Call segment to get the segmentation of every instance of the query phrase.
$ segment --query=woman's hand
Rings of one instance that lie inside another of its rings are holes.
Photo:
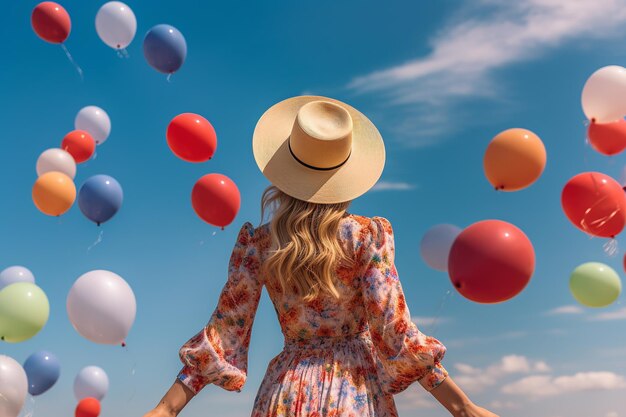
[[[499,416],[487,410],[472,403],[470,403],[462,409],[457,412],[453,413],[453,417],[499,417]]]

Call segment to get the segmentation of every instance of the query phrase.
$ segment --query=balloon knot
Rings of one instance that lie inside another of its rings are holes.
[[[461,283],[457,282],[453,284],[455,285],[454,286],[457,288],[461,288]]]
[[[4,338],[6,337],[2,336],[1,335],[0,340],[4,341],[6,339]]]
[[[590,120],[592,124],[595,123],[596,123],[596,119],[595,118],[591,118],[591,120]]]
[[[97,226],[100,227],[101,223],[99,222],[97,222]]]
[[[223,231],[226,229],[223,227],[221,227],[221,230]]]
[[[122,342],[121,346],[124,347],[126,347],[126,343],[124,342]]]

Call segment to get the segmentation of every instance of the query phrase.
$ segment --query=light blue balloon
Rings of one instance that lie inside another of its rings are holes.
[[[22,266],[12,266],[7,268],[0,272],[0,290],[9,285],[15,283],[22,282],[35,283],[35,279],[34,276],[30,270]]]
[[[154,68],[162,73],[171,74],[177,71],[183,64],[185,60],[187,52],[187,47],[185,39],[181,32],[173,26],[163,24],[159,24],[150,29],[145,36],[143,44],[144,55],[148,63]]]
[[[60,375],[60,364],[56,356],[47,351],[40,351],[34,353],[27,358],[23,367],[28,379],[28,390],[30,394],[34,396],[42,394],[51,388],[57,381]]]
[[[86,217],[99,225],[107,221],[115,215],[122,205],[123,199],[123,191],[118,181],[111,177],[106,175],[96,175],[87,179],[80,188],[78,195],[78,204],[81,211]]]
[[[420,253],[427,265],[434,269],[445,272],[448,270],[448,258],[453,243],[462,230],[457,226],[449,224],[438,224],[429,229],[423,237],[420,244]]]

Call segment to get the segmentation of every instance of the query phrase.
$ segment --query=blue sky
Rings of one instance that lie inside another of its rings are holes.
[[[35,2],[12,2],[4,7],[0,29],[4,40],[0,82],[4,152],[0,152],[0,268],[17,264],[29,267],[51,302],[51,317],[46,327],[33,339],[16,345],[0,344],[0,352],[22,362],[33,350],[48,349],[62,362],[62,378],[52,390],[27,405],[34,415],[65,416],[73,411],[72,379],[83,366],[98,365],[108,372],[111,385],[101,416],[140,415],[156,404],[179,370],[178,348],[208,320],[225,279],[229,253],[243,221],[259,222],[259,198],[267,182],[257,169],[251,153],[251,135],[258,117],[273,103],[291,96],[311,93],[334,97],[358,107],[377,124],[387,144],[387,165],[379,186],[352,204],[351,212],[389,217],[396,232],[397,265],[412,313],[420,329],[441,339],[448,348],[444,364],[475,401],[508,417],[626,417],[626,311],[623,294],[615,305],[600,311],[577,307],[567,287],[569,273],[583,261],[603,261],[622,273],[623,236],[618,257],[607,257],[601,239],[591,239],[570,225],[560,208],[560,190],[570,176],[593,169],[621,178],[625,156],[604,158],[587,147],[579,94],[587,77],[600,66],[626,64],[626,1],[502,0],[380,3],[375,1],[267,2],[129,1],[138,19],[138,34],[123,60],[98,39],[93,22],[101,2],[63,1],[74,25],[67,45],[86,75],[82,82],[58,46],[43,43],[30,29],[30,12]],[[536,274],[519,297],[500,305],[477,305],[454,293],[445,274],[430,270],[419,258],[419,239],[430,226],[444,222],[464,226],[491,217],[513,222],[530,236],[537,254]],[[120,213],[103,227],[102,242],[88,250],[98,237],[99,229],[83,217],[76,206],[59,220],[37,212],[30,197],[38,154],[57,145],[72,127],[76,112],[85,105],[99,105],[111,115],[112,133],[93,160],[78,166],[77,185],[93,174],[114,176],[124,188],[125,200]],[[65,309],[66,292],[80,275],[94,269],[109,269],[123,276],[134,289],[138,304],[137,319],[128,339],[128,348],[96,345],[81,338],[70,325]],[[531,188],[515,193],[494,193],[482,173],[482,154],[491,137],[509,127],[524,127],[537,133],[546,145],[549,160],[543,177]],[[271,304],[264,293],[253,331],[247,387],[239,395],[208,386],[182,415],[247,416],[268,362],[282,348],[282,337]],[[242,210],[233,224],[222,232],[196,218],[190,203],[191,187],[200,176],[212,172],[225,173],[237,183],[242,193]],[[165,129],[170,119],[182,112],[200,113],[213,123],[218,135],[218,152],[209,163],[194,165],[178,160],[166,146]],[[188,42],[188,59],[170,83],[145,63],[140,44],[147,29],[162,22],[176,26]],[[418,385],[397,397],[401,417],[434,417],[447,415]]]

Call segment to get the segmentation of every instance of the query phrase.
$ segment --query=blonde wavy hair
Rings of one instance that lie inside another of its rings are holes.
[[[339,299],[339,294],[333,282],[337,265],[342,262],[350,264],[351,260],[341,246],[337,235],[340,222],[351,202],[331,204],[317,204],[296,199],[284,193],[274,186],[270,186],[263,192],[261,204],[261,219],[269,210],[273,213],[270,223],[273,250],[262,266],[263,274],[270,279],[276,279],[284,290],[290,284],[304,301],[310,301],[322,294],[328,294]]]

